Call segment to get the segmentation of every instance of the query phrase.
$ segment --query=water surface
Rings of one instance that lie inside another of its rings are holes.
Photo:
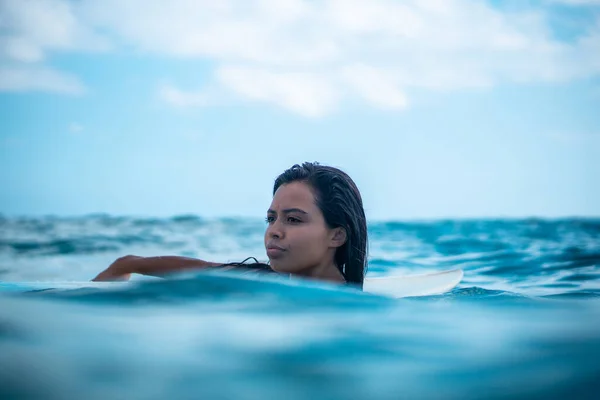
[[[429,399],[526,398],[595,398],[600,387],[600,220],[589,219],[529,220],[453,220],[414,222],[380,222],[370,224],[370,276],[400,275],[463,268],[466,276],[458,288],[444,295],[394,300],[331,285],[287,280],[277,277],[238,276],[235,272],[186,274],[169,280],[140,280],[130,287],[111,290],[83,289],[58,293],[44,292],[0,295],[0,394],[4,398],[229,398],[242,399],[425,398]],[[94,215],[80,218],[0,218],[0,281],[47,281],[88,280],[118,257],[129,253],[144,256],[172,254],[197,257],[213,261],[240,261],[250,255],[265,260],[262,237],[265,226],[261,221],[241,219],[206,220],[192,215],[165,219],[147,219]]]

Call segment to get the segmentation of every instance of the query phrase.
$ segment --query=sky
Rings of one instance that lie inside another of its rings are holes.
[[[7,216],[50,215],[76,216],[92,213],[144,216],[194,214],[209,218],[222,216],[263,217],[270,203],[274,178],[293,164],[312,160],[348,171],[361,190],[368,219],[498,218],[600,216],[600,0],[363,0],[169,0],[77,0],[0,0],[0,214]]]

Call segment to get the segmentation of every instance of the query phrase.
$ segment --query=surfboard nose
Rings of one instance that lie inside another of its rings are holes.
[[[465,274],[462,269],[451,270],[434,273],[417,275],[365,278],[363,288],[365,292],[393,297],[395,298],[421,296],[434,295],[441,294],[451,290],[459,284]]]

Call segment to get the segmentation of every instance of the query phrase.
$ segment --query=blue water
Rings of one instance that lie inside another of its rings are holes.
[[[84,289],[55,293],[0,294],[0,398],[89,399],[119,398],[136,399],[188,398],[249,399],[363,399],[598,398],[600,391],[600,219],[539,220],[541,219],[371,223],[369,276],[415,274],[463,267],[466,276],[458,288],[444,295],[394,300],[321,283],[290,282],[274,276],[240,278],[234,273],[192,273],[165,280],[138,280],[134,286],[112,290]],[[206,220],[191,215],[165,219],[142,219],[96,215],[80,218],[0,218],[0,281],[46,281],[89,280],[119,256],[130,254],[146,256],[167,254],[191,256],[216,261],[239,261],[251,255],[265,260],[262,238],[264,222],[244,219]]]

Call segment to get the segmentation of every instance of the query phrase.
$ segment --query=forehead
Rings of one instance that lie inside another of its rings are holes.
[[[313,212],[318,210],[315,202],[315,198],[311,188],[306,183],[300,182],[294,182],[283,185],[278,188],[273,198],[270,209],[277,211],[278,209],[299,208],[307,212]]]

